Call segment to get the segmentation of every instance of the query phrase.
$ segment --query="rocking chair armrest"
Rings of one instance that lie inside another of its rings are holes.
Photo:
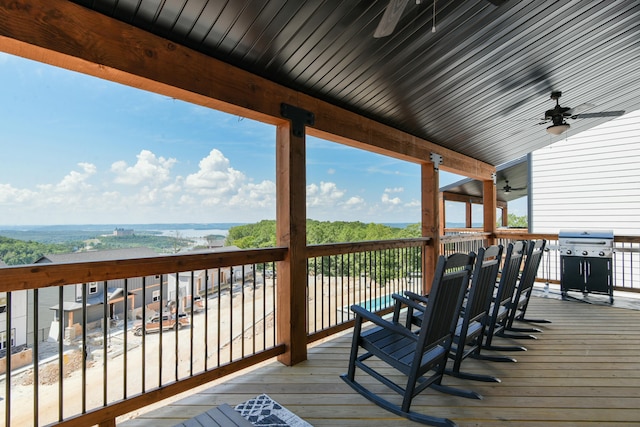
[[[419,311],[424,312],[425,310],[425,306],[417,302],[413,299],[408,298],[404,296],[397,294],[393,293],[392,296],[396,302],[396,304],[400,303]]]
[[[428,302],[428,295],[424,296],[410,291],[404,291],[404,295],[412,300],[421,302],[425,304],[429,303]]]
[[[411,332],[411,331],[400,324],[392,322],[390,322],[358,305],[352,305],[351,309],[357,316],[364,320],[369,321],[379,326],[392,331],[413,339],[417,339],[416,335]],[[356,318],[356,322],[358,321]]]

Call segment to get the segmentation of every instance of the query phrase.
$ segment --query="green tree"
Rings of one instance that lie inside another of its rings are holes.
[[[71,242],[63,244],[48,244],[31,241],[26,241],[0,236],[0,259],[8,265],[15,265],[30,264],[35,262],[45,254],[58,253],[65,253],[72,252],[78,246],[79,242]]]
[[[527,228],[528,226],[527,216],[518,216],[512,213],[509,213],[507,218],[508,220],[508,227],[511,228]]]

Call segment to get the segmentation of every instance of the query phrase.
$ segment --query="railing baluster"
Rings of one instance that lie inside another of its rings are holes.
[[[164,334],[161,326],[160,325],[159,335],[159,343],[157,363],[158,367],[158,381],[157,386],[158,388],[162,386],[163,356],[163,336]],[[165,295],[164,294],[164,283],[163,276],[161,273],[160,278],[159,301],[159,318],[162,325],[162,320],[164,308]],[[143,319],[143,334],[146,335],[146,319]]]
[[[58,383],[58,416],[59,422],[63,420],[63,349],[64,342],[63,344],[64,336],[63,325],[64,321],[63,317],[64,309],[63,311],[64,304],[63,285],[59,288],[58,321],[59,319],[58,331],[59,335],[58,342]],[[83,312],[86,312],[86,297],[83,301]]]
[[[128,395],[127,385],[128,371],[128,358],[129,354],[128,347],[128,335],[129,303],[129,291],[128,280],[126,277],[123,284],[124,288],[123,295],[124,300],[123,303],[124,305],[123,310],[124,314],[123,325],[123,345],[124,349],[123,358],[123,370],[124,374],[122,379],[123,393],[123,399],[127,399]]]
[[[194,356],[194,325],[195,321],[194,317],[195,311],[195,292],[196,294],[195,285],[195,272],[191,271],[189,278],[190,298],[190,314],[189,318],[190,324],[189,333],[190,337],[189,348],[189,376],[193,376]]]
[[[33,313],[34,317],[33,330],[33,396],[34,427],[39,425],[39,402],[40,404],[39,395],[39,369],[40,359],[39,354],[40,350],[39,345],[40,340],[38,336],[39,324],[39,289],[33,289]],[[9,426],[8,421],[4,425]],[[7,401],[12,400],[7,397]]]
[[[11,364],[12,354],[11,329],[11,292],[6,292],[6,298],[5,322],[6,326],[5,335],[5,362],[5,370],[6,378],[5,382],[6,386],[6,399],[7,403],[6,408],[6,416],[7,418],[6,425],[9,426],[11,417],[11,384],[12,368]]]
[[[240,333],[242,338],[244,337],[245,325],[245,267],[243,264],[241,268],[242,274],[241,300],[241,328]],[[245,353],[245,340],[241,338],[241,357],[244,357]]]
[[[142,303],[142,343],[141,358],[140,362],[142,369],[142,375],[141,382],[142,392],[146,392],[146,326],[145,324],[146,318],[147,298],[146,293],[147,286],[146,281],[146,277],[142,276]]]
[[[90,351],[87,339],[88,319],[86,307],[86,303],[88,294],[88,284],[83,282],[81,291],[83,304],[82,315],[82,328],[81,337],[83,346],[82,379],[82,413],[85,413],[87,409],[87,404],[86,400],[87,394],[87,358]]]
[[[174,340],[174,358],[175,362],[174,375],[174,380],[177,381],[179,377],[178,369],[179,365],[178,363],[179,357],[179,342],[180,316],[179,318],[180,312],[181,300],[179,290],[179,283],[180,279],[178,271],[175,274],[176,279],[175,284],[175,289],[174,293],[175,297],[175,303],[172,307],[167,315],[170,319],[173,315],[175,317]],[[161,322],[164,320],[164,314],[161,318]],[[161,325],[161,331],[163,328]]]
[[[102,380],[103,402],[103,406],[107,406],[107,389],[108,367],[107,358],[108,350],[111,344],[110,339],[110,319],[109,306],[107,296],[107,281],[104,281],[102,286],[103,318],[103,338],[102,342],[103,352],[103,375]]]

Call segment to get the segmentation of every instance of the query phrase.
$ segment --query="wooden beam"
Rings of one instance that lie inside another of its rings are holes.
[[[316,114],[316,122],[308,134],[367,150],[418,163],[428,161],[431,151],[443,156],[442,169],[479,179],[488,179],[495,168],[489,165],[354,113],[295,91],[132,26],[65,0],[0,0],[0,50],[16,55],[194,103],[226,112],[277,125],[283,122],[279,114],[281,103],[296,105]]]

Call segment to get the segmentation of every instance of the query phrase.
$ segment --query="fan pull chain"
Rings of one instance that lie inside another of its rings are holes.
[[[435,33],[436,31],[435,21],[436,19],[436,0],[434,0],[433,5],[433,10],[432,27],[432,33]]]

